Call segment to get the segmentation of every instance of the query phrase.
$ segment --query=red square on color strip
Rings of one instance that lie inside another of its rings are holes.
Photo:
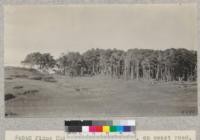
[[[102,126],[95,126],[96,128],[96,132],[102,132]]]

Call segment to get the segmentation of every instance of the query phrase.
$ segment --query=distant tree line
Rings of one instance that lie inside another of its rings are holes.
[[[46,71],[53,70],[57,73],[64,75],[75,76],[87,76],[102,75],[109,76],[113,78],[119,78],[135,80],[134,79],[140,80],[139,79],[149,80],[153,79],[161,81],[175,81],[182,80],[186,81],[191,80],[197,80],[197,51],[190,50],[184,49],[176,49],[172,48],[161,51],[162,50],[138,49],[130,49],[126,52],[122,50],[112,49],[106,49],[108,50],[100,49],[91,49],[82,54],[78,52],[70,52],[66,54],[62,54],[58,59],[54,59],[52,55],[48,53],[40,54],[42,53],[36,52],[27,55],[22,64],[27,65],[31,67],[35,67],[40,70]]]

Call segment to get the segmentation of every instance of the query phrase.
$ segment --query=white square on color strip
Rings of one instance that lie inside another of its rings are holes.
[[[136,125],[135,120],[128,120],[129,127],[130,126],[135,126]]]
[[[82,126],[82,132],[89,132],[89,126]]]
[[[125,122],[126,124],[125,120],[119,120],[119,124],[117,124],[121,126],[126,125]]]
[[[121,120],[121,123],[119,123],[123,126],[124,124],[125,126],[129,125],[129,120]]]

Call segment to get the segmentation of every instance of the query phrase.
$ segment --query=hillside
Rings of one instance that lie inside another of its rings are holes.
[[[87,77],[75,77],[71,78],[66,76],[42,74],[36,70],[30,69],[11,67],[5,67],[5,93],[6,115],[8,117],[76,117],[88,117],[97,116],[101,117],[118,116],[145,116],[188,115],[193,115],[197,114],[197,86],[196,82],[155,82],[138,80],[133,80],[113,79],[99,76]]]

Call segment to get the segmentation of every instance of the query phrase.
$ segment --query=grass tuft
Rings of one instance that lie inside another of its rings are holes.
[[[24,87],[22,86],[17,86],[13,87],[13,89],[22,89]]]
[[[9,93],[5,95],[5,101],[10,100],[15,98],[15,96],[13,94]]]

